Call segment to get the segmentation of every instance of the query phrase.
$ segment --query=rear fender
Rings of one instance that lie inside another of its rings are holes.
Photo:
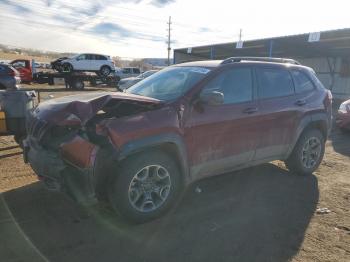
[[[306,115],[306,116],[302,118],[296,132],[296,134],[287,152],[286,157],[288,157],[292,152],[299,138],[303,132],[307,129],[312,126],[315,126],[322,129],[322,132],[325,136],[327,138],[330,132],[330,129],[331,123],[329,123],[329,118],[327,114],[325,113],[317,113],[310,115]]]

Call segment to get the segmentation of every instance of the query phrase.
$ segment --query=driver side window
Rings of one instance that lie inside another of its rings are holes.
[[[86,59],[86,55],[85,54],[81,54],[83,55],[78,56],[77,60],[80,61],[81,60],[85,60]]]
[[[23,61],[18,61],[14,63],[11,65],[15,68],[25,68],[25,62]]]
[[[221,92],[224,96],[224,104],[232,104],[252,101],[253,97],[253,87],[252,72],[251,68],[246,67],[244,68],[234,68],[226,70],[222,72],[217,76],[209,82],[202,92],[208,93],[214,91]]]

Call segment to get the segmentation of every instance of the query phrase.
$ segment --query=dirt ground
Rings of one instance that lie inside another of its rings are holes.
[[[0,237],[0,261],[249,261],[350,261],[350,134],[343,134],[335,128],[326,144],[326,154],[320,167],[312,176],[301,177],[291,173],[286,169],[283,163],[278,161],[200,181],[191,186],[173,211],[157,221],[137,226],[127,225],[107,207],[101,205],[88,210],[79,207],[63,195],[59,193],[48,192],[36,178],[31,168],[23,163],[21,150],[15,143],[12,137],[0,137]],[[331,211],[326,214],[318,214],[316,209],[325,207]],[[54,93],[55,97],[68,94],[62,91]],[[44,97],[52,93],[42,88]]]

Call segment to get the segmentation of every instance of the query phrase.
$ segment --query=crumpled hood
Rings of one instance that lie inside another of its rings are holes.
[[[62,126],[67,125],[83,125],[93,117],[109,103],[112,101],[120,101],[140,104],[145,106],[150,105],[156,105],[162,102],[159,100],[142,96],[118,92],[94,92],[92,93],[88,93],[63,97],[61,98],[53,99],[43,102],[34,110],[33,114],[34,116],[51,124]]]

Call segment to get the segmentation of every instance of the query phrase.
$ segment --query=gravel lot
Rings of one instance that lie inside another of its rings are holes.
[[[61,194],[47,192],[35,176],[31,168],[22,162],[21,148],[17,147],[12,137],[0,137],[0,237],[0,261],[182,261],[350,261],[350,134],[342,134],[336,128],[327,142],[325,158],[317,172],[308,177],[299,177],[286,170],[283,163],[279,161],[200,181],[193,185],[186,193],[175,209],[163,218],[143,225],[131,226],[124,223],[105,206],[100,205],[88,210],[82,209]],[[331,211],[326,214],[318,214],[317,209],[326,207]],[[42,97],[47,97],[52,92],[42,87]],[[55,92],[55,97],[69,94],[63,91]],[[201,193],[196,193],[195,187],[201,188]]]

